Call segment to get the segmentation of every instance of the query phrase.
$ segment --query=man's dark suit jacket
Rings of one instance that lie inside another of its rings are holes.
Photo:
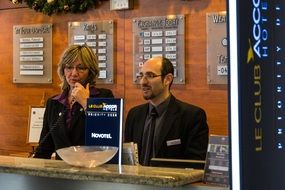
[[[203,109],[193,105],[182,102],[177,99],[171,94],[169,105],[162,123],[161,131],[159,132],[159,136],[156,140],[155,155],[153,156],[159,158],[188,159],[205,160],[208,143],[208,126],[206,120],[206,115]],[[124,141],[137,143],[138,147],[139,158],[141,158],[142,139],[146,116],[147,118],[149,104],[148,103],[134,107],[130,110],[127,116],[125,126],[125,132]]]
[[[71,119],[71,126],[68,128],[64,125],[65,121],[64,117],[64,123],[60,125],[60,124],[55,127],[49,135],[47,135],[51,129],[53,125],[58,119],[63,111],[66,109],[64,105],[57,100],[52,97],[47,100],[43,123],[43,128],[41,133],[40,142],[45,136],[49,137],[42,142],[40,144],[35,153],[35,158],[50,158],[53,152],[58,149],[70,146],[83,145],[85,144],[85,114],[84,110],[80,105],[80,109],[76,109]],[[90,94],[91,97],[104,98],[114,98],[112,91],[108,89],[96,88],[95,94]],[[56,159],[59,159],[58,154]]]

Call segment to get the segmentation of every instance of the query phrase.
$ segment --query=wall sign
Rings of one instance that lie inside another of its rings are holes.
[[[227,84],[228,66],[227,45],[226,22],[227,18],[226,17],[226,12],[218,12],[216,13],[208,13],[206,18],[207,20],[207,74],[208,84]]]
[[[171,60],[174,66],[175,71],[174,74],[174,84],[185,84],[185,79],[184,46],[184,23],[185,19],[184,15],[168,15],[170,16],[152,17],[145,17],[137,18],[133,19],[133,82],[138,83],[136,77],[138,73],[144,62],[150,58],[158,56],[163,56]]]
[[[285,28],[285,1],[276,1],[264,0],[266,1],[229,0],[229,13],[230,49],[229,47],[231,72],[230,79],[231,83],[230,98],[230,111],[231,115],[230,120],[231,148],[232,154],[231,159],[232,187],[233,190],[249,190],[256,189],[260,190],[277,189],[285,189],[284,170],[285,172],[285,95],[284,91],[285,77],[285,40],[284,36]]]
[[[18,25],[13,27],[13,82],[16,83],[52,83],[52,24],[41,24],[39,25]]]
[[[34,146],[37,146],[39,141],[43,125],[43,120],[45,109],[45,107],[39,106],[30,106],[29,111],[29,123],[27,133],[27,143],[28,143]]]
[[[75,44],[79,45],[83,45],[85,43],[92,48],[95,53],[97,54],[99,63],[99,67],[100,71],[97,83],[107,83],[111,84],[114,82],[113,63],[113,20],[103,21],[81,22],[69,22],[68,25],[69,45]]]

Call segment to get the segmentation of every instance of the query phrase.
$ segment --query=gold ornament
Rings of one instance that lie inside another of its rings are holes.
[[[14,4],[18,4],[20,2],[17,0],[12,0],[13,5]]]
[[[64,5],[64,10],[67,11],[69,10],[69,6],[68,5]]]
[[[53,0],[47,0],[47,3],[51,3],[55,1]]]

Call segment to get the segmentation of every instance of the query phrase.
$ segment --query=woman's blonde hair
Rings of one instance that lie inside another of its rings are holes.
[[[99,74],[98,62],[97,57],[91,48],[85,44],[83,45],[72,45],[68,48],[64,52],[60,62],[59,62],[57,71],[59,76],[61,80],[61,84],[60,85],[62,90],[66,90],[69,89],[69,84],[68,84],[64,75],[64,69],[66,65],[70,65],[78,59],[80,60],[82,65],[87,68],[89,73],[87,78],[84,82],[84,85],[88,83],[91,85],[89,86],[95,86],[97,77]]]

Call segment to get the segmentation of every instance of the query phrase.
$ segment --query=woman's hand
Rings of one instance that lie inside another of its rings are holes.
[[[72,90],[71,95],[75,101],[79,103],[84,109],[85,111],[87,104],[87,97],[88,99],[90,95],[89,86],[89,82],[86,86],[86,88],[81,84],[78,82],[77,82]]]

